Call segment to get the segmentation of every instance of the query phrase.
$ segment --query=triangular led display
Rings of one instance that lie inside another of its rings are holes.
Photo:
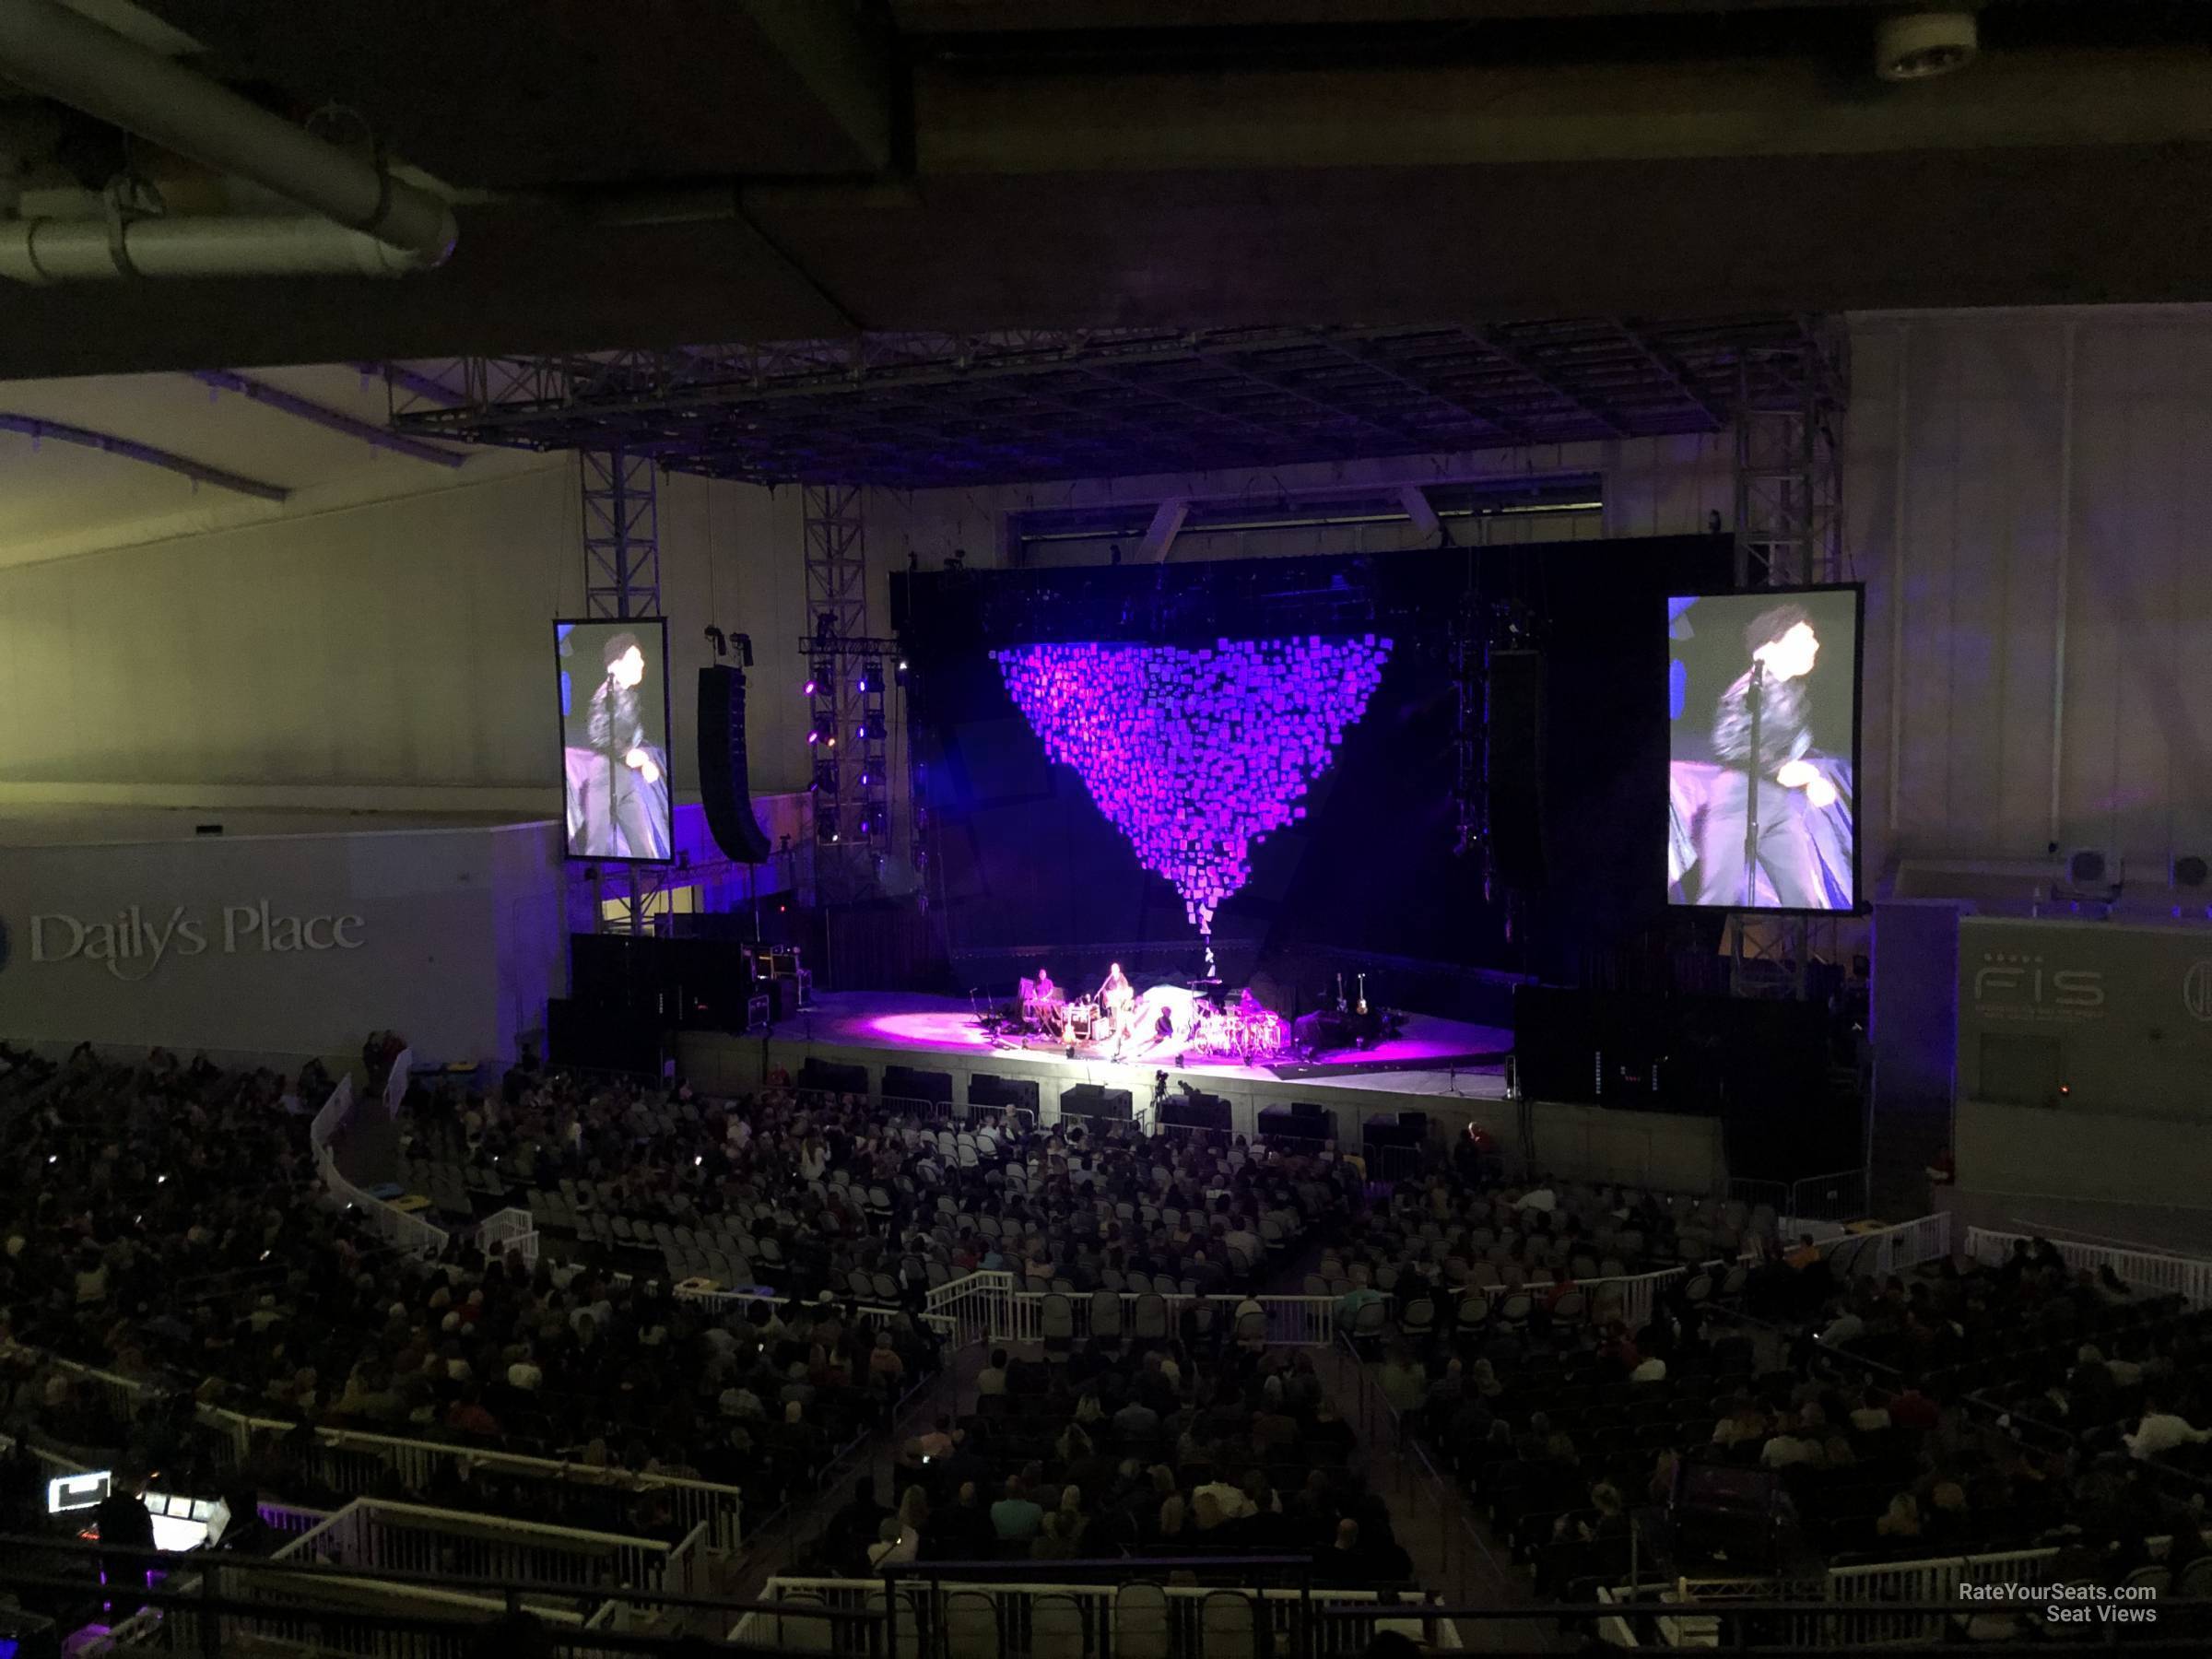
[[[1249,879],[1251,849],[1269,833],[1304,816],[1300,799],[1331,764],[1346,731],[1359,720],[1381,679],[1393,642],[1371,635],[1351,640],[1292,639],[1218,641],[1210,648],[1103,643],[1030,644],[994,652],[1008,691],[1053,760],[1073,767],[1105,816],[1127,837],[1144,867],[1165,877],[1183,899],[1190,922],[1207,935],[1218,907]]]

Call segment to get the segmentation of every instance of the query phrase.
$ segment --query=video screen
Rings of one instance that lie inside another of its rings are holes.
[[[665,864],[671,858],[671,788],[666,633],[664,620],[634,619],[555,621],[558,686],[563,747],[566,847],[571,858]]]
[[[1803,912],[1853,911],[1858,901],[1856,807],[1863,589],[1849,586],[1680,596],[1668,599],[1670,665],[1666,692],[1670,719],[1668,898],[1678,905]]]
[[[48,1485],[48,1512],[55,1514],[95,1508],[108,1496],[112,1486],[112,1472],[96,1471],[53,1478]]]

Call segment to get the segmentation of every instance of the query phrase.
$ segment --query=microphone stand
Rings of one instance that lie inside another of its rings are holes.
[[[1747,911],[1755,905],[1759,830],[1758,786],[1760,780],[1764,662],[1755,655],[1747,686],[1749,722],[1749,752],[1746,762],[1747,782],[1746,831],[1740,906]]]

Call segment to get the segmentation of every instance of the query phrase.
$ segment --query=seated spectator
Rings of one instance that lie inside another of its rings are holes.
[[[1887,1409],[1892,1423],[1901,1429],[1923,1430],[1936,1428],[1941,1414],[1937,1406],[1915,1386],[1909,1385],[1889,1399]]]
[[[1862,1388],[1853,1391],[1850,1397],[1849,1420],[1853,1430],[1865,1433],[1878,1433],[1891,1427],[1892,1419],[1890,1412],[1882,1406],[1872,1404],[1865,1390]]]
[[[1007,1353],[1004,1347],[994,1347],[990,1353],[988,1364],[976,1375],[976,1390],[979,1397],[1000,1395],[1006,1394],[1007,1376]]]
[[[1041,1506],[1029,1498],[1026,1483],[1019,1475],[1007,1477],[1003,1498],[991,1506],[990,1516],[997,1539],[1003,1543],[1026,1544],[1036,1537],[1041,1528],[1043,1512]]]
[[[1356,1520],[1347,1517],[1338,1523],[1335,1538],[1328,1549],[1315,1559],[1314,1578],[1322,1583],[1346,1586],[1361,1585],[1371,1582],[1370,1560],[1362,1547],[1359,1524]]]
[[[1757,1445],[1766,1439],[1769,1431],[1766,1415],[1748,1396],[1739,1396],[1730,1412],[1717,1422],[1711,1437],[1711,1443],[1723,1448]]]
[[[880,1523],[878,1540],[867,1550],[867,1562],[871,1570],[911,1563],[916,1559],[920,1542],[918,1535],[903,1526],[896,1517],[888,1517]]]
[[[1919,1504],[1911,1493],[1900,1493],[1893,1498],[1884,1514],[1876,1521],[1876,1533],[1881,1537],[1900,1542],[1916,1542],[1921,1538],[1922,1527]]]
[[[1043,1512],[1038,1535],[1030,1541],[1029,1554],[1033,1560],[1067,1560],[1076,1559],[1077,1554],[1075,1538],[1067,1530],[1067,1519],[1062,1512],[1056,1510]]]
[[[1383,1395],[1393,1411],[1403,1415],[1418,1409],[1424,1401],[1427,1389],[1426,1371],[1404,1344],[1392,1347],[1389,1358],[1382,1368],[1379,1380]]]
[[[2143,1412],[2136,1432],[2122,1437],[2130,1455],[2137,1459],[2157,1458],[2183,1445],[2202,1443],[2212,1437],[2212,1431],[2194,1427],[2183,1418],[2169,1411],[2163,1401],[2154,1396],[2146,1396]]]

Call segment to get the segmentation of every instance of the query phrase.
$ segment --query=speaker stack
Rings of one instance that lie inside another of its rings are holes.
[[[1335,1137],[1334,1119],[1326,1108],[1305,1102],[1293,1102],[1287,1106],[1263,1108],[1258,1114],[1257,1129],[1261,1138],[1289,1138],[1334,1144]]]
[[[1508,887],[1534,889],[1545,880],[1544,793],[1546,672],[1544,655],[1530,649],[1492,650],[1488,656],[1488,708],[1485,724],[1489,852],[1492,872]]]
[[[1092,1083],[1072,1086],[1062,1093],[1060,1106],[1062,1117],[1084,1117],[1128,1123],[1133,1117],[1133,1096],[1128,1089],[1112,1089]]]
[[[1201,1091],[1185,1092],[1179,1089],[1161,1098],[1159,1115],[1161,1124],[1227,1132],[1232,1127],[1230,1104],[1224,1097]]]
[[[969,1075],[968,1101],[971,1107],[999,1111],[1017,1110],[1029,1112],[1033,1120],[1040,1108],[1040,1089],[1038,1082],[1031,1078],[1014,1078],[979,1072]]]
[[[758,865],[768,861],[773,850],[756,816],[750,800],[745,720],[745,677],[742,667],[717,665],[700,669],[698,692],[698,757],[702,803],[712,839],[726,857],[736,863]]]
[[[882,1094],[884,1098],[950,1105],[953,1099],[953,1077],[948,1072],[917,1070],[901,1065],[886,1065],[882,1081]]]

